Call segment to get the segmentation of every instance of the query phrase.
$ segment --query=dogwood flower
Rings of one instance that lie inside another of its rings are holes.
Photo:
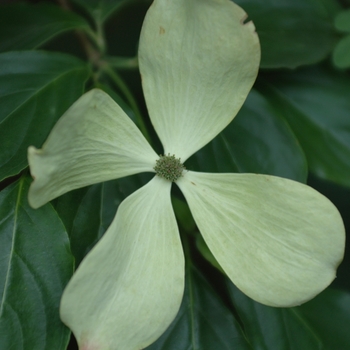
[[[309,300],[329,285],[343,256],[344,246],[344,227],[339,213],[329,200],[308,186],[294,181],[272,176],[252,174],[220,174],[196,172],[184,169],[183,163],[224,129],[240,109],[256,78],[260,57],[259,41],[252,22],[244,23],[246,16],[243,10],[229,0],[155,0],[146,16],[140,37],[139,60],[143,88],[151,120],[164,148],[164,156],[159,157],[123,110],[103,91],[93,88],[71,106],[54,127],[42,149],[29,148],[29,164],[34,181],[30,187],[29,202],[35,208],[73,189],[142,172],[154,172],[154,179],[122,201],[112,223],[102,238],[81,263],[65,290],[61,302],[61,318],[73,331],[81,349],[105,349],[134,350],[143,348],[155,341],[167,328],[178,312],[184,291],[184,258],[175,217],[171,204],[170,191],[173,181],[179,187],[187,201],[196,223],[208,246],[223,269],[236,286],[253,299],[270,306],[294,306]]]

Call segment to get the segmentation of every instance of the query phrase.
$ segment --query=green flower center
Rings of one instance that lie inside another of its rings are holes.
[[[185,167],[181,162],[180,158],[176,158],[175,155],[171,155],[169,154],[167,155],[160,155],[159,159],[157,161],[156,159],[156,164],[154,168],[155,171],[158,176],[170,181],[174,182],[180,178],[182,175],[184,169],[185,171]]]

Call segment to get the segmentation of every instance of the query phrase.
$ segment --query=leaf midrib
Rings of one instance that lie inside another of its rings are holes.
[[[1,318],[7,294],[8,286],[10,278],[13,255],[14,251],[14,247],[16,239],[18,212],[20,204],[21,195],[24,182],[23,178],[19,180],[18,191],[15,209],[14,212],[14,221],[12,233],[12,237],[13,237],[11,246],[11,250],[9,258],[8,265],[6,273],[6,277],[4,287],[3,295],[0,306],[0,318]]]
[[[35,95],[39,95],[43,90],[47,88],[52,84],[57,82],[58,80],[63,78],[64,76],[73,72],[79,72],[80,70],[82,71],[87,68],[85,67],[80,67],[78,68],[76,67],[65,71],[58,75],[52,80],[45,84],[37,90],[31,94],[20,104],[13,110],[0,122],[0,127],[3,122],[4,122],[9,118],[19,109],[29,102]]]

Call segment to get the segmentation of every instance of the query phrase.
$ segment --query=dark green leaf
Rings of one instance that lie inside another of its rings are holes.
[[[350,106],[350,81],[348,77],[325,68],[315,67],[288,73],[283,73],[268,76],[268,82],[261,87],[264,94],[286,119],[294,131],[306,155],[310,169],[314,173],[321,178],[333,181],[346,186],[350,186],[350,120],[349,116]]]
[[[350,35],[346,35],[348,36],[343,37],[337,44],[332,54],[332,57],[334,65],[339,68],[346,68],[350,67]]]
[[[71,104],[81,96],[90,71],[85,63],[71,56],[55,53],[29,51],[25,52],[12,52],[0,54],[0,139],[2,143],[2,152],[0,156],[0,179],[16,174],[27,166],[27,147],[33,145],[37,147],[41,146],[55,123]]]
[[[214,291],[199,271],[193,267],[186,266],[186,283],[184,297],[181,307],[177,316],[166,332],[153,344],[146,349],[149,350],[192,350],[205,349],[212,350],[216,349],[225,350],[237,350],[252,349],[247,342],[239,325],[233,315],[223,303],[220,298]]]
[[[186,164],[189,169],[210,172],[242,172],[260,173],[280,176],[304,182],[306,181],[307,167],[304,155],[294,135],[291,131],[288,125],[274,108],[272,104],[263,96],[255,90],[252,90],[240,112],[230,125],[210,143],[205,147],[194,155]]]
[[[254,350],[272,350],[287,349],[292,350],[311,349],[309,350],[323,349],[320,335],[316,333],[313,328],[302,315],[299,308],[275,308],[266,306],[256,302],[246,296],[241,292],[227,279],[228,290],[233,303],[239,316],[242,321],[246,336],[253,346]]]
[[[320,336],[324,344],[325,349],[350,349],[350,334],[349,330],[350,324],[350,294],[339,290],[334,290],[329,288],[309,302],[301,306],[300,310],[305,319],[310,323]]]
[[[149,174],[139,174],[133,176],[94,185],[88,188],[82,189],[68,193],[55,200],[54,205],[69,231],[71,242],[72,251],[76,259],[77,266],[85,256],[102,236],[109,226],[113,219],[120,203],[130,194],[144,185],[149,179]]]
[[[74,2],[86,9],[95,20],[98,23],[102,23],[106,21],[111,14],[119,7],[129,0],[74,0]]]
[[[261,67],[266,68],[276,68],[283,67],[294,68],[301,65],[311,64],[322,60],[332,51],[336,38],[333,25],[334,8],[339,6],[335,1],[329,0],[273,0],[267,1],[245,0],[236,0],[237,4],[243,7],[248,14],[248,18],[254,21],[261,44],[262,54]]]
[[[198,229],[196,229],[196,224],[192,216],[191,212],[187,203],[185,200],[178,199],[177,197],[173,196],[172,197],[172,204],[176,217],[179,227],[188,233]]]
[[[62,221],[65,226],[67,231],[70,235],[73,227],[74,221],[82,201],[88,191],[90,187],[84,187],[67,193],[63,195],[52,201],[52,204],[57,212]]]
[[[198,232],[196,236],[196,247],[201,254],[209,263],[223,274],[225,274],[224,270],[222,268],[214,256],[211,252],[209,248],[203,238],[201,234]]]
[[[26,3],[18,3],[1,7],[0,14],[0,52],[32,49],[36,48],[58,35],[64,32],[75,29],[88,29],[88,23],[81,17],[76,14],[64,10],[57,6],[43,3],[33,5]]]
[[[335,26],[339,31],[350,32],[350,9],[349,9],[342,11],[336,16],[335,21]]]
[[[58,309],[62,292],[73,272],[73,258],[70,252],[68,236],[61,221],[50,204],[36,210],[30,208],[27,201],[27,194],[30,180],[25,177],[3,190],[0,194],[0,291],[1,295],[0,318],[0,349],[35,349],[56,350],[65,349],[70,335],[69,330],[60,322]]]

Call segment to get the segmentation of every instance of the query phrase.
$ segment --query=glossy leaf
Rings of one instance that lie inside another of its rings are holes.
[[[248,13],[249,19],[253,20],[261,43],[262,53],[261,67],[266,68],[275,68],[284,67],[293,68],[303,65],[310,64],[323,60],[331,51],[336,39],[333,27],[333,18],[335,11],[339,6],[335,1],[329,0],[320,1],[318,0],[275,0],[266,1],[244,0],[236,0],[237,4],[241,6]]]
[[[36,5],[32,5],[27,3],[17,3],[1,7],[0,15],[0,52],[32,49],[36,48],[58,35],[65,32],[75,29],[85,29],[89,27],[87,22],[80,16],[72,12],[66,11],[58,6],[54,6],[50,4],[41,3]]]
[[[304,154],[295,136],[289,126],[274,108],[273,104],[257,91],[252,90],[239,113],[232,123],[210,143],[186,162],[188,169],[209,172],[228,172],[257,173],[281,176],[302,182],[306,182],[307,166]]]
[[[186,276],[185,291],[181,307],[177,316],[166,332],[153,344],[145,349],[150,350],[175,350],[184,349],[188,350],[207,349],[243,350],[251,348],[245,337],[239,324],[231,312],[225,305],[200,272],[194,267],[190,265],[186,269]]]
[[[319,335],[323,342],[325,349],[347,349],[350,345],[350,335],[349,331],[350,319],[350,293],[344,291],[332,289],[329,288],[311,301],[303,305],[298,309],[306,320],[308,321]]]
[[[346,186],[350,186],[350,121],[349,117],[350,103],[350,82],[348,77],[339,73],[323,68],[316,68],[304,69],[297,72],[283,73],[267,76],[267,83],[261,86],[261,90],[270,100],[278,111],[287,121],[293,130],[306,155],[310,170],[321,178],[333,181]]]
[[[85,82],[90,72],[87,65],[74,57],[57,53],[39,52],[12,52],[0,54],[0,137],[3,151],[0,156],[0,179],[16,174],[27,166],[27,148],[31,145],[40,147],[57,120],[74,101],[82,94]]]
[[[275,308],[263,305],[252,300],[241,292],[231,283],[227,279],[227,285],[230,297],[239,317],[243,324],[248,341],[250,341],[254,349],[264,350],[279,349],[299,350],[302,349],[322,349],[322,341],[319,334],[314,330],[312,326],[301,313],[299,308]]]
[[[50,204],[38,210],[34,210],[29,207],[27,197],[30,178],[21,178],[20,180],[6,188],[0,194],[0,249],[1,253],[0,276],[0,349],[65,349],[71,332],[60,322],[58,309],[62,291],[72,274],[73,270],[73,259],[70,251],[68,237],[64,227],[57,214]]]
[[[71,191],[59,197],[51,202],[62,221],[65,226],[68,233],[70,235],[73,225],[73,223],[81,202],[90,188],[89,186],[77,190]]]

